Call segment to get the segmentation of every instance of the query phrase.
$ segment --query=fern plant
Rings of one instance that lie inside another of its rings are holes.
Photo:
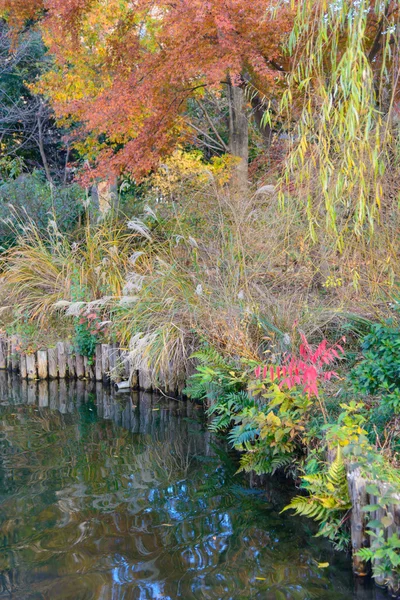
[[[302,476],[302,487],[307,490],[308,495],[302,496],[297,496],[291,500],[290,504],[285,507],[282,512],[291,509],[297,515],[309,517],[321,524],[317,535],[329,537],[333,542],[343,537],[340,532],[345,522],[341,514],[351,509],[351,504],[348,489],[346,470],[340,445],[338,446],[336,458],[327,470],[308,475]]]
[[[208,346],[192,355],[192,358],[198,361],[195,374],[190,377],[184,392],[189,398],[201,400],[211,407],[215,401],[227,394],[241,391],[245,389],[246,385],[245,374],[235,372],[236,365],[226,359],[213,348]]]

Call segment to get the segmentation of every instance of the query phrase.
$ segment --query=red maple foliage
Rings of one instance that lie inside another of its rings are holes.
[[[318,387],[321,382],[328,381],[334,377],[338,377],[338,374],[332,370],[326,370],[326,367],[330,365],[344,354],[343,347],[338,343],[330,345],[325,338],[314,351],[302,333],[302,342],[299,348],[299,356],[292,354],[285,355],[282,366],[258,366],[255,370],[255,374],[256,378],[267,379],[272,382],[276,381],[280,387],[286,386],[289,390],[298,386],[302,386],[303,391],[310,396],[318,396]],[[343,337],[341,341],[346,341]]]

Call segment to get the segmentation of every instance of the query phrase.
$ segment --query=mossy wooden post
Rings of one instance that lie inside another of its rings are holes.
[[[85,378],[90,381],[94,379],[94,371],[92,362],[91,362],[89,357],[85,356],[84,357],[84,368]]]
[[[6,343],[7,345],[7,370],[10,372],[12,372],[12,366],[13,368],[12,359],[12,348],[11,339],[8,338]]]
[[[129,379],[131,387],[131,388],[136,390],[139,389],[139,380],[138,371],[135,369],[133,369],[131,363],[130,365],[130,370]]]
[[[18,339],[16,336],[12,336],[11,341],[10,339],[11,360],[11,370],[14,372],[18,372],[19,368],[19,358],[17,349],[18,345]]]
[[[110,364],[109,360],[110,352],[110,345],[108,344],[102,344],[102,362],[103,382],[108,384],[109,380],[109,376]]]
[[[2,339],[0,341],[0,370],[5,370],[7,367],[7,349],[6,340]]]
[[[39,350],[38,349],[37,354],[38,376],[40,380],[45,380],[47,379],[49,374],[48,371],[48,354],[46,350]]]
[[[28,354],[27,353],[26,358],[27,378],[30,380],[36,379],[37,377],[36,356],[36,355],[32,353],[33,354]]]
[[[27,377],[27,372],[26,355],[21,353],[19,358],[20,360],[20,375],[22,379],[26,379]]]
[[[75,355],[76,376],[78,379],[82,379],[85,377],[84,358],[82,355],[78,354]]]
[[[77,377],[76,370],[76,359],[74,351],[72,346],[68,345],[66,350],[67,354],[67,363],[68,369],[69,379],[73,379]]]
[[[47,352],[48,354],[48,374],[50,379],[57,379],[58,375],[58,359],[57,348],[49,348]]]
[[[58,372],[58,374],[60,379],[65,379],[67,374],[67,354],[65,346],[66,345],[62,342],[58,342],[57,345]]]
[[[368,545],[368,537],[366,533],[366,513],[361,509],[368,504],[366,486],[366,481],[361,475],[360,468],[350,468],[348,474],[348,480],[349,494],[352,505],[351,516],[351,537],[352,551],[353,571],[356,575],[365,576],[368,572],[368,568],[366,562],[356,555],[357,551]]]
[[[102,358],[102,347],[101,343],[96,345],[95,356],[95,377],[96,381],[102,381],[103,377]]]

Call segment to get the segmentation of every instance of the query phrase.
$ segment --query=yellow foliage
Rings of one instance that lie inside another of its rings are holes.
[[[214,157],[210,162],[205,163],[202,151],[185,151],[181,148],[177,148],[170,157],[165,160],[157,172],[152,177],[152,184],[163,196],[170,196],[175,194],[181,187],[203,187],[208,184],[212,183],[221,186],[227,183],[230,179],[233,167],[237,164],[238,159],[229,155],[223,155],[219,157]]]

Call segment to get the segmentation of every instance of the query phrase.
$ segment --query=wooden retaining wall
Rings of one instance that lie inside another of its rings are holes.
[[[116,344],[98,344],[95,349],[95,354],[91,359],[76,352],[71,344],[60,341],[53,347],[46,349],[40,349],[32,353],[26,353],[20,341],[16,335],[11,337],[0,337],[0,369],[19,374],[22,379],[33,380],[58,380],[71,379],[93,381],[108,383],[112,382],[117,383],[126,382],[125,388],[138,389],[149,392],[155,390],[174,397],[182,395],[185,384],[184,380],[173,384],[169,375],[162,375],[152,376],[148,369],[135,370],[131,364],[129,351],[121,348]]]
[[[134,371],[130,363],[128,351],[120,348],[117,344],[97,344],[95,351],[95,356],[91,359],[75,352],[71,344],[59,341],[54,347],[38,350],[32,353],[27,353],[23,350],[19,340],[15,335],[10,338],[0,337],[0,369],[19,374],[22,379],[33,380],[57,380],[72,379],[94,381],[106,383],[113,382],[129,381],[129,387],[151,391],[153,387],[158,390],[162,388],[153,384],[147,371]]]

